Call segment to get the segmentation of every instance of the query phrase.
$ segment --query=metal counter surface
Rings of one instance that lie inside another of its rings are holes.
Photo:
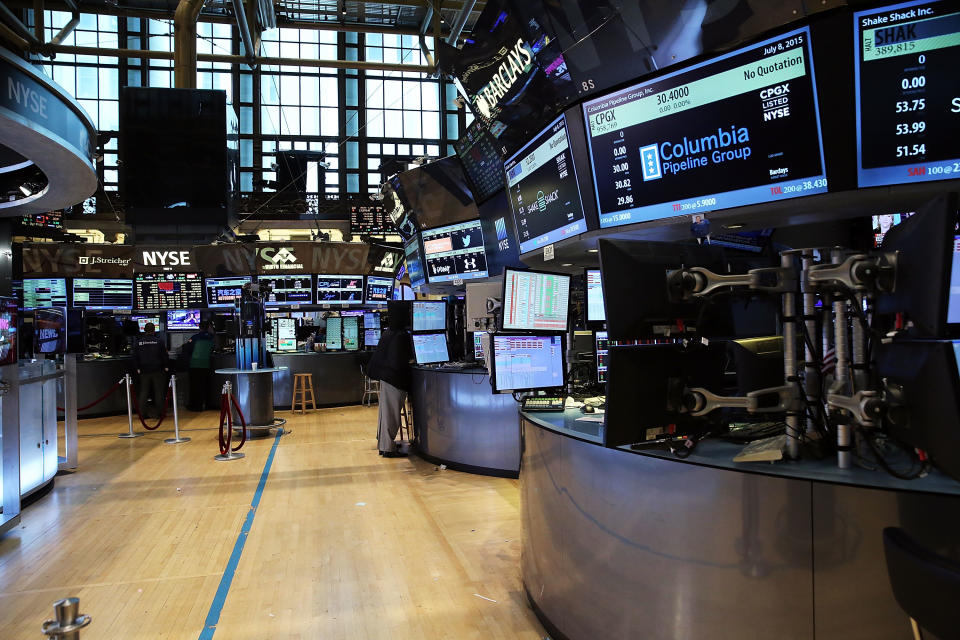
[[[960,497],[956,491],[908,490],[880,483],[873,489],[848,480],[824,481],[814,474],[789,473],[750,470],[721,463],[729,451],[715,450],[713,463],[611,449],[560,431],[582,413],[570,410],[562,414],[522,414],[524,446],[521,468],[522,574],[527,593],[555,640],[641,637],[652,640],[774,638],[785,640],[898,640],[910,635],[908,620],[894,600],[887,580],[881,533],[885,526],[901,526],[925,545],[960,560]]]
[[[421,456],[436,463],[442,463],[453,469],[485,474],[516,477],[519,471],[520,457],[520,435],[518,406],[510,394],[494,395],[485,369],[445,369],[414,366],[411,393],[414,429],[416,434],[416,449]]]
[[[345,352],[308,353],[271,353],[274,366],[288,368],[275,374],[274,379],[274,404],[276,408],[289,409],[291,405],[293,376],[299,373],[308,373],[312,375],[313,388],[317,406],[341,406],[361,403],[365,383],[360,369],[372,358],[373,351],[361,351]]]

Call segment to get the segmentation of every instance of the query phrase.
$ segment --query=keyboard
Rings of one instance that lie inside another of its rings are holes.
[[[523,400],[522,407],[522,411],[549,411],[560,412],[565,410],[565,399],[562,397],[541,397],[528,397]]]
[[[783,459],[783,450],[786,444],[786,434],[755,441],[745,446],[743,450],[733,458],[733,462],[758,462],[763,461],[772,462]]]

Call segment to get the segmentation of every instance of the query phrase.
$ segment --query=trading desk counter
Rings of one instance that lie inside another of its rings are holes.
[[[286,367],[286,370],[276,373],[274,379],[274,403],[277,408],[289,408],[292,397],[293,375],[299,373],[312,373],[312,382],[317,406],[340,406],[360,403],[363,395],[364,381],[361,369],[371,359],[373,351],[343,351],[338,352],[307,353],[303,352],[280,353],[276,352],[271,354],[275,367]]]
[[[535,608],[554,638],[574,640],[641,637],[653,640],[681,638],[811,640],[897,640],[910,635],[908,619],[893,599],[883,554],[882,528],[901,526],[924,545],[960,560],[960,484],[938,473],[913,481],[898,480],[881,471],[841,470],[829,462],[732,463],[740,445],[705,441],[684,461],[667,452],[640,452],[602,447],[602,423],[578,421],[583,415],[578,409],[560,413],[521,413],[524,444],[520,476],[523,527],[522,570],[524,585]]]
[[[418,366],[413,368],[413,383],[411,391],[416,448],[419,455],[432,462],[445,464],[451,469],[498,476],[517,477],[520,461],[520,435],[518,406],[511,395],[494,395],[485,368],[445,369]]]

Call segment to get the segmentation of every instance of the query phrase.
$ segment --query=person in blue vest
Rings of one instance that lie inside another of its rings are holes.
[[[215,337],[211,331],[209,321],[202,321],[199,325],[199,332],[192,336],[185,346],[189,354],[189,373],[190,387],[188,409],[199,412],[205,409],[210,392],[210,387],[212,376],[212,354],[215,344]]]

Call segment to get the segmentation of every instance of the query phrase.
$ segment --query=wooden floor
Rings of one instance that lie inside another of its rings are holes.
[[[519,575],[520,533],[518,482],[437,469],[419,458],[385,459],[378,457],[374,437],[377,409],[351,408],[322,410],[302,417],[282,412],[293,432],[282,437],[215,632],[217,640],[270,639],[541,639],[546,635],[525,603]],[[22,525],[0,538],[0,637],[7,640],[35,639],[56,598],[76,595],[93,621],[82,639],[198,639],[248,511],[275,438],[247,442],[243,461],[216,462],[216,413],[184,414],[180,424],[194,441],[174,446],[161,443],[170,434],[155,432],[132,441],[113,437],[126,429],[126,417],[81,421],[80,470],[57,478],[54,490],[24,510]]]

